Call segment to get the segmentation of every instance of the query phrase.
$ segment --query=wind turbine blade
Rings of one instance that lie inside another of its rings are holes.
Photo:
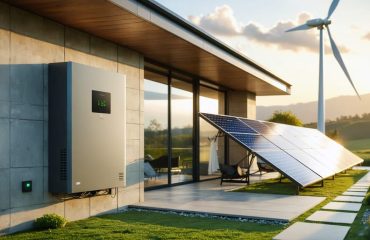
[[[327,15],[326,19],[329,19],[335,10],[338,5],[340,0],[333,0],[333,2],[332,2],[330,7],[328,11],[328,15]]]
[[[361,98],[356,88],[355,87],[353,82],[345,65],[338,48],[332,37],[330,30],[328,26],[326,26],[327,28],[328,33],[331,45],[332,50],[335,57],[340,66],[344,72],[346,76],[353,88],[359,98],[361,99]]]
[[[302,24],[304,25],[300,25],[296,27],[290,29],[285,32],[289,32],[303,30],[307,30],[313,27],[308,26],[307,24]]]

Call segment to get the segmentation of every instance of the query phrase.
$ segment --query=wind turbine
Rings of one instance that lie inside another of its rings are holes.
[[[323,31],[326,27],[328,34],[333,54],[342,69],[357,95],[361,99],[359,94],[355,87],[353,82],[345,65],[338,48],[332,36],[330,31],[329,26],[332,22],[331,22],[330,18],[337,7],[340,0],[333,0],[330,7],[328,11],[327,17],[323,19],[319,18],[310,20],[308,20],[305,24],[298,26],[286,31],[286,32],[290,32],[303,30],[307,30],[313,28],[317,28],[320,32],[320,52],[319,75],[318,110],[318,119],[317,126],[319,131],[325,134],[325,110],[323,74],[323,59],[324,55],[323,36]]]

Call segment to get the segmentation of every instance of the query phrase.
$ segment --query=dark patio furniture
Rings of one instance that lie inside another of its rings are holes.
[[[148,154],[145,158],[145,161],[149,162],[150,164],[157,172],[161,170],[160,169],[164,168],[168,168],[168,155],[164,155],[154,159],[149,155]],[[178,157],[173,157],[171,160],[171,168],[179,168],[180,156],[176,156]]]
[[[220,186],[224,182],[230,182],[245,183],[249,184],[249,174],[244,172],[240,166],[238,165],[228,165],[220,164],[221,178]]]

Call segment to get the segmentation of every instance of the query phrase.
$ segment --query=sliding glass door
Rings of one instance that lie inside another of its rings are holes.
[[[162,75],[146,71],[144,83],[144,153],[145,157],[144,164],[144,181],[145,187],[151,187],[168,184],[168,135],[168,99],[169,95],[168,90],[167,77]]]
[[[199,129],[200,138],[199,147],[199,159],[200,163],[199,164],[200,180],[217,177],[220,175],[219,168],[219,164],[223,164],[225,160],[225,137],[217,137],[218,130],[204,120],[200,118]],[[206,113],[219,114],[225,114],[225,109],[224,105],[225,101],[225,93],[214,89],[202,86],[200,88],[199,106],[200,112]]]
[[[179,183],[193,180],[193,85],[190,83],[175,79],[171,79],[171,127],[172,149],[171,183]]]

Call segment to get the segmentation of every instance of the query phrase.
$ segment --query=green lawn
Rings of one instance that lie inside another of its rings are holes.
[[[336,196],[340,195],[352,185],[356,182],[368,172],[366,171],[350,170],[343,174],[338,174],[335,178],[335,180],[324,180],[324,187],[315,186],[311,186],[300,191],[300,195],[305,196],[323,196],[327,199],[315,207],[311,209],[292,221],[292,223],[299,221],[302,222],[309,216],[321,208],[325,205],[333,200]],[[292,195],[296,193],[296,188],[294,184],[287,179],[284,179],[280,184],[279,179],[273,179],[262,182],[254,184],[244,188],[237,190],[240,191],[247,192],[283,194]],[[367,230],[366,229],[366,225],[360,224],[362,214],[369,206],[363,205],[361,210],[354,223],[352,224],[353,228],[349,233],[346,239],[351,240],[363,240],[368,239],[367,237],[358,235]]]
[[[7,236],[2,239],[18,239],[22,240],[27,239],[201,239],[251,239],[255,240],[270,239],[287,227],[280,225],[272,225],[233,221],[196,217],[185,217],[172,214],[166,214],[151,212],[147,212],[129,211],[124,213],[91,218],[84,220],[69,223],[65,228],[57,230],[43,231],[31,231]],[[324,202],[300,216],[292,222],[302,221],[336,196],[342,193],[365,174],[365,171],[351,171],[338,175],[335,180],[325,180],[325,185],[323,188],[319,187],[310,187],[302,190],[300,195],[319,196],[323,196],[328,197]],[[241,190],[248,192],[272,193],[285,194],[295,194],[295,188],[293,184],[286,179],[281,183],[276,180],[269,180],[262,183],[257,183]],[[359,232],[363,231],[364,225],[358,223],[361,219],[357,218],[350,233],[347,239],[354,239],[358,240],[367,238],[357,236]],[[363,207],[362,212],[366,209]]]
[[[344,143],[344,146],[356,154],[364,160],[363,166],[370,166],[370,138],[365,139],[351,140]]]
[[[21,240],[28,239],[121,239],[200,239],[205,239],[270,239],[282,230],[284,226],[276,225],[270,225],[250,223],[195,217],[187,217],[170,214],[164,214],[152,212],[144,212],[130,211],[121,214],[107,215],[100,217],[93,217],[88,219],[70,223],[63,229],[47,231],[34,231],[16,234],[4,237],[4,239],[17,239]]]

